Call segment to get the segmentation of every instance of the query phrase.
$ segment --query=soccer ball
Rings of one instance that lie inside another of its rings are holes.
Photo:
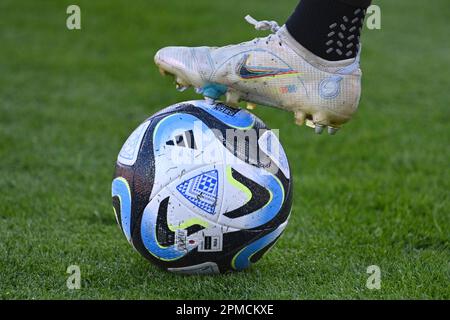
[[[262,121],[245,110],[233,108],[221,103],[210,103],[203,100],[180,103],[162,110],[146,120],[132,133],[123,146],[117,158],[115,177],[112,183],[112,201],[117,221],[126,238],[139,253],[155,264],[172,272],[190,274],[222,273],[232,270],[243,270],[261,258],[264,253],[273,246],[286,227],[291,209],[292,197],[292,180],[286,155],[274,131],[268,129]]]

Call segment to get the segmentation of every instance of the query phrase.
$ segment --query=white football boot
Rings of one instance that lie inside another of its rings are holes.
[[[315,129],[316,133],[321,133],[327,126],[329,134],[334,134],[343,124],[349,120],[358,107],[361,89],[361,71],[359,67],[360,49],[356,58],[339,61],[327,61],[315,55],[297,43],[284,26],[280,28],[275,21],[257,21],[247,15],[246,20],[258,30],[272,30],[272,34],[264,38],[259,38],[239,44],[222,47],[167,47],[158,51],[155,56],[155,62],[163,75],[169,73],[175,76],[177,89],[181,91],[191,86],[195,87],[196,91],[212,102],[225,95],[227,104],[236,105],[240,100],[248,102],[248,108],[253,109],[258,104],[275,107],[294,112],[296,123],[300,125],[304,123]]]

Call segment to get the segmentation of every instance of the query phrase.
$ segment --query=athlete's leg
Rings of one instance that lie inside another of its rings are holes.
[[[360,35],[367,7],[371,4],[371,0],[301,0],[295,10],[287,21],[286,24],[287,29],[294,39],[304,47],[316,55],[326,60],[336,61],[356,57],[358,52]]]

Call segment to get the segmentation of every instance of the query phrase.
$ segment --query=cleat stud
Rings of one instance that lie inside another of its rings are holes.
[[[176,77],[176,81],[175,79],[176,84],[182,86],[182,87],[186,87],[189,86],[188,83],[181,78],[180,77]]]
[[[205,96],[205,100],[208,104],[213,105],[215,104],[215,99]]]
[[[295,119],[295,123],[300,126],[304,124],[305,123],[306,115],[305,113],[301,111],[298,111],[294,113]]]
[[[328,126],[328,133],[331,135],[335,135],[339,129],[340,128],[336,128],[334,127]]]
[[[318,134],[322,134],[323,130],[324,130],[324,126],[319,124],[315,124],[315,133]]]
[[[188,89],[190,87],[182,85],[178,83],[176,85],[176,89],[177,91],[182,92]]]
[[[306,119],[306,126],[310,127],[311,128],[315,128],[315,125],[313,121],[309,119]]]
[[[240,98],[239,92],[231,91],[230,90],[226,92],[226,103],[230,105],[234,106],[238,105]]]
[[[320,113],[317,113],[313,114],[312,119],[313,124],[314,122],[314,127],[315,131],[317,134],[321,134],[325,128],[325,125],[321,124],[322,123],[327,123],[327,118],[325,114],[318,112]]]
[[[221,95],[225,94],[227,90],[227,87],[222,85],[216,84],[211,84],[202,88],[202,94],[206,97],[208,97],[214,100],[215,100],[219,99]]]
[[[159,70],[159,71],[162,76],[166,76],[167,74],[167,73],[164,69],[160,67]]]
[[[256,108],[256,104],[254,103],[248,102],[246,108],[249,110],[254,110]]]

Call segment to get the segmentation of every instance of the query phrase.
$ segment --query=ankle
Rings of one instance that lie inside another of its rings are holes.
[[[281,40],[302,59],[306,61],[314,67],[322,71],[330,73],[334,73],[350,65],[355,62],[355,58],[353,58],[335,61],[329,60],[324,59],[309,50],[296,41],[296,39],[291,35],[286,26],[282,26],[278,32],[278,34]]]
[[[365,16],[365,11],[371,1],[369,0],[302,0],[297,7],[286,23],[286,28],[294,39],[302,46],[322,59],[330,61],[337,61],[355,58],[358,52],[360,43],[360,36]]]

